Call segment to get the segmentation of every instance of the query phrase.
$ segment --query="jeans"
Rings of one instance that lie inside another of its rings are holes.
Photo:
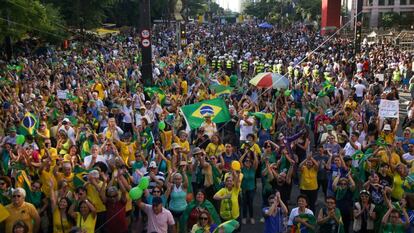
[[[247,218],[247,212],[249,213],[249,217],[252,218],[253,218],[253,203],[255,194],[255,190],[254,189],[252,190],[247,190],[243,191],[242,196],[242,212],[243,218]]]

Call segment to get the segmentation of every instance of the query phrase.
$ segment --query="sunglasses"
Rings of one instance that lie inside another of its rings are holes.
[[[22,196],[20,195],[12,195],[13,198],[17,197],[20,198]]]
[[[5,183],[3,182],[1,182],[0,185],[5,185]]]
[[[201,217],[198,219],[203,220],[208,220],[208,218],[206,217]]]
[[[155,190],[154,189],[153,193],[161,193],[161,191]]]

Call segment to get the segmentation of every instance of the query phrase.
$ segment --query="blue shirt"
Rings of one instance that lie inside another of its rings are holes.
[[[265,222],[264,233],[279,233],[286,232],[285,225],[283,221],[283,217],[281,208],[279,206],[277,209],[277,214],[274,216],[269,216],[265,217]],[[266,207],[262,209],[263,214],[267,211],[268,211],[270,207]]]

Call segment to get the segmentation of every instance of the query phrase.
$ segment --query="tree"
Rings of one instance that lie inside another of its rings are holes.
[[[388,12],[383,14],[381,19],[383,27],[386,28],[390,28],[395,26],[399,26],[400,22],[400,15],[398,13],[394,12]]]
[[[94,28],[101,25],[107,16],[105,11],[118,1],[114,0],[44,0],[54,5],[54,6],[59,8],[64,18],[68,25],[80,29],[89,29]]]
[[[4,41],[6,38],[10,42],[19,40],[23,37],[28,35],[30,36],[34,36],[48,40],[57,41],[63,40],[65,35],[64,28],[64,22],[60,16],[59,10],[50,5],[42,5],[39,1],[23,0],[5,0],[0,10],[0,41]]]

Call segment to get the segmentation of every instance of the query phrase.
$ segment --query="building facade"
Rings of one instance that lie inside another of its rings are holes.
[[[384,15],[389,14],[394,12],[400,15],[400,19],[402,20],[404,24],[410,25],[414,24],[414,0],[363,0],[363,23],[364,27],[377,28],[383,27],[382,23]],[[349,14],[347,18],[351,21],[350,25],[354,25],[353,23],[355,18],[356,10],[356,5],[358,0],[343,0],[343,5]],[[341,23],[346,23],[345,21]]]

